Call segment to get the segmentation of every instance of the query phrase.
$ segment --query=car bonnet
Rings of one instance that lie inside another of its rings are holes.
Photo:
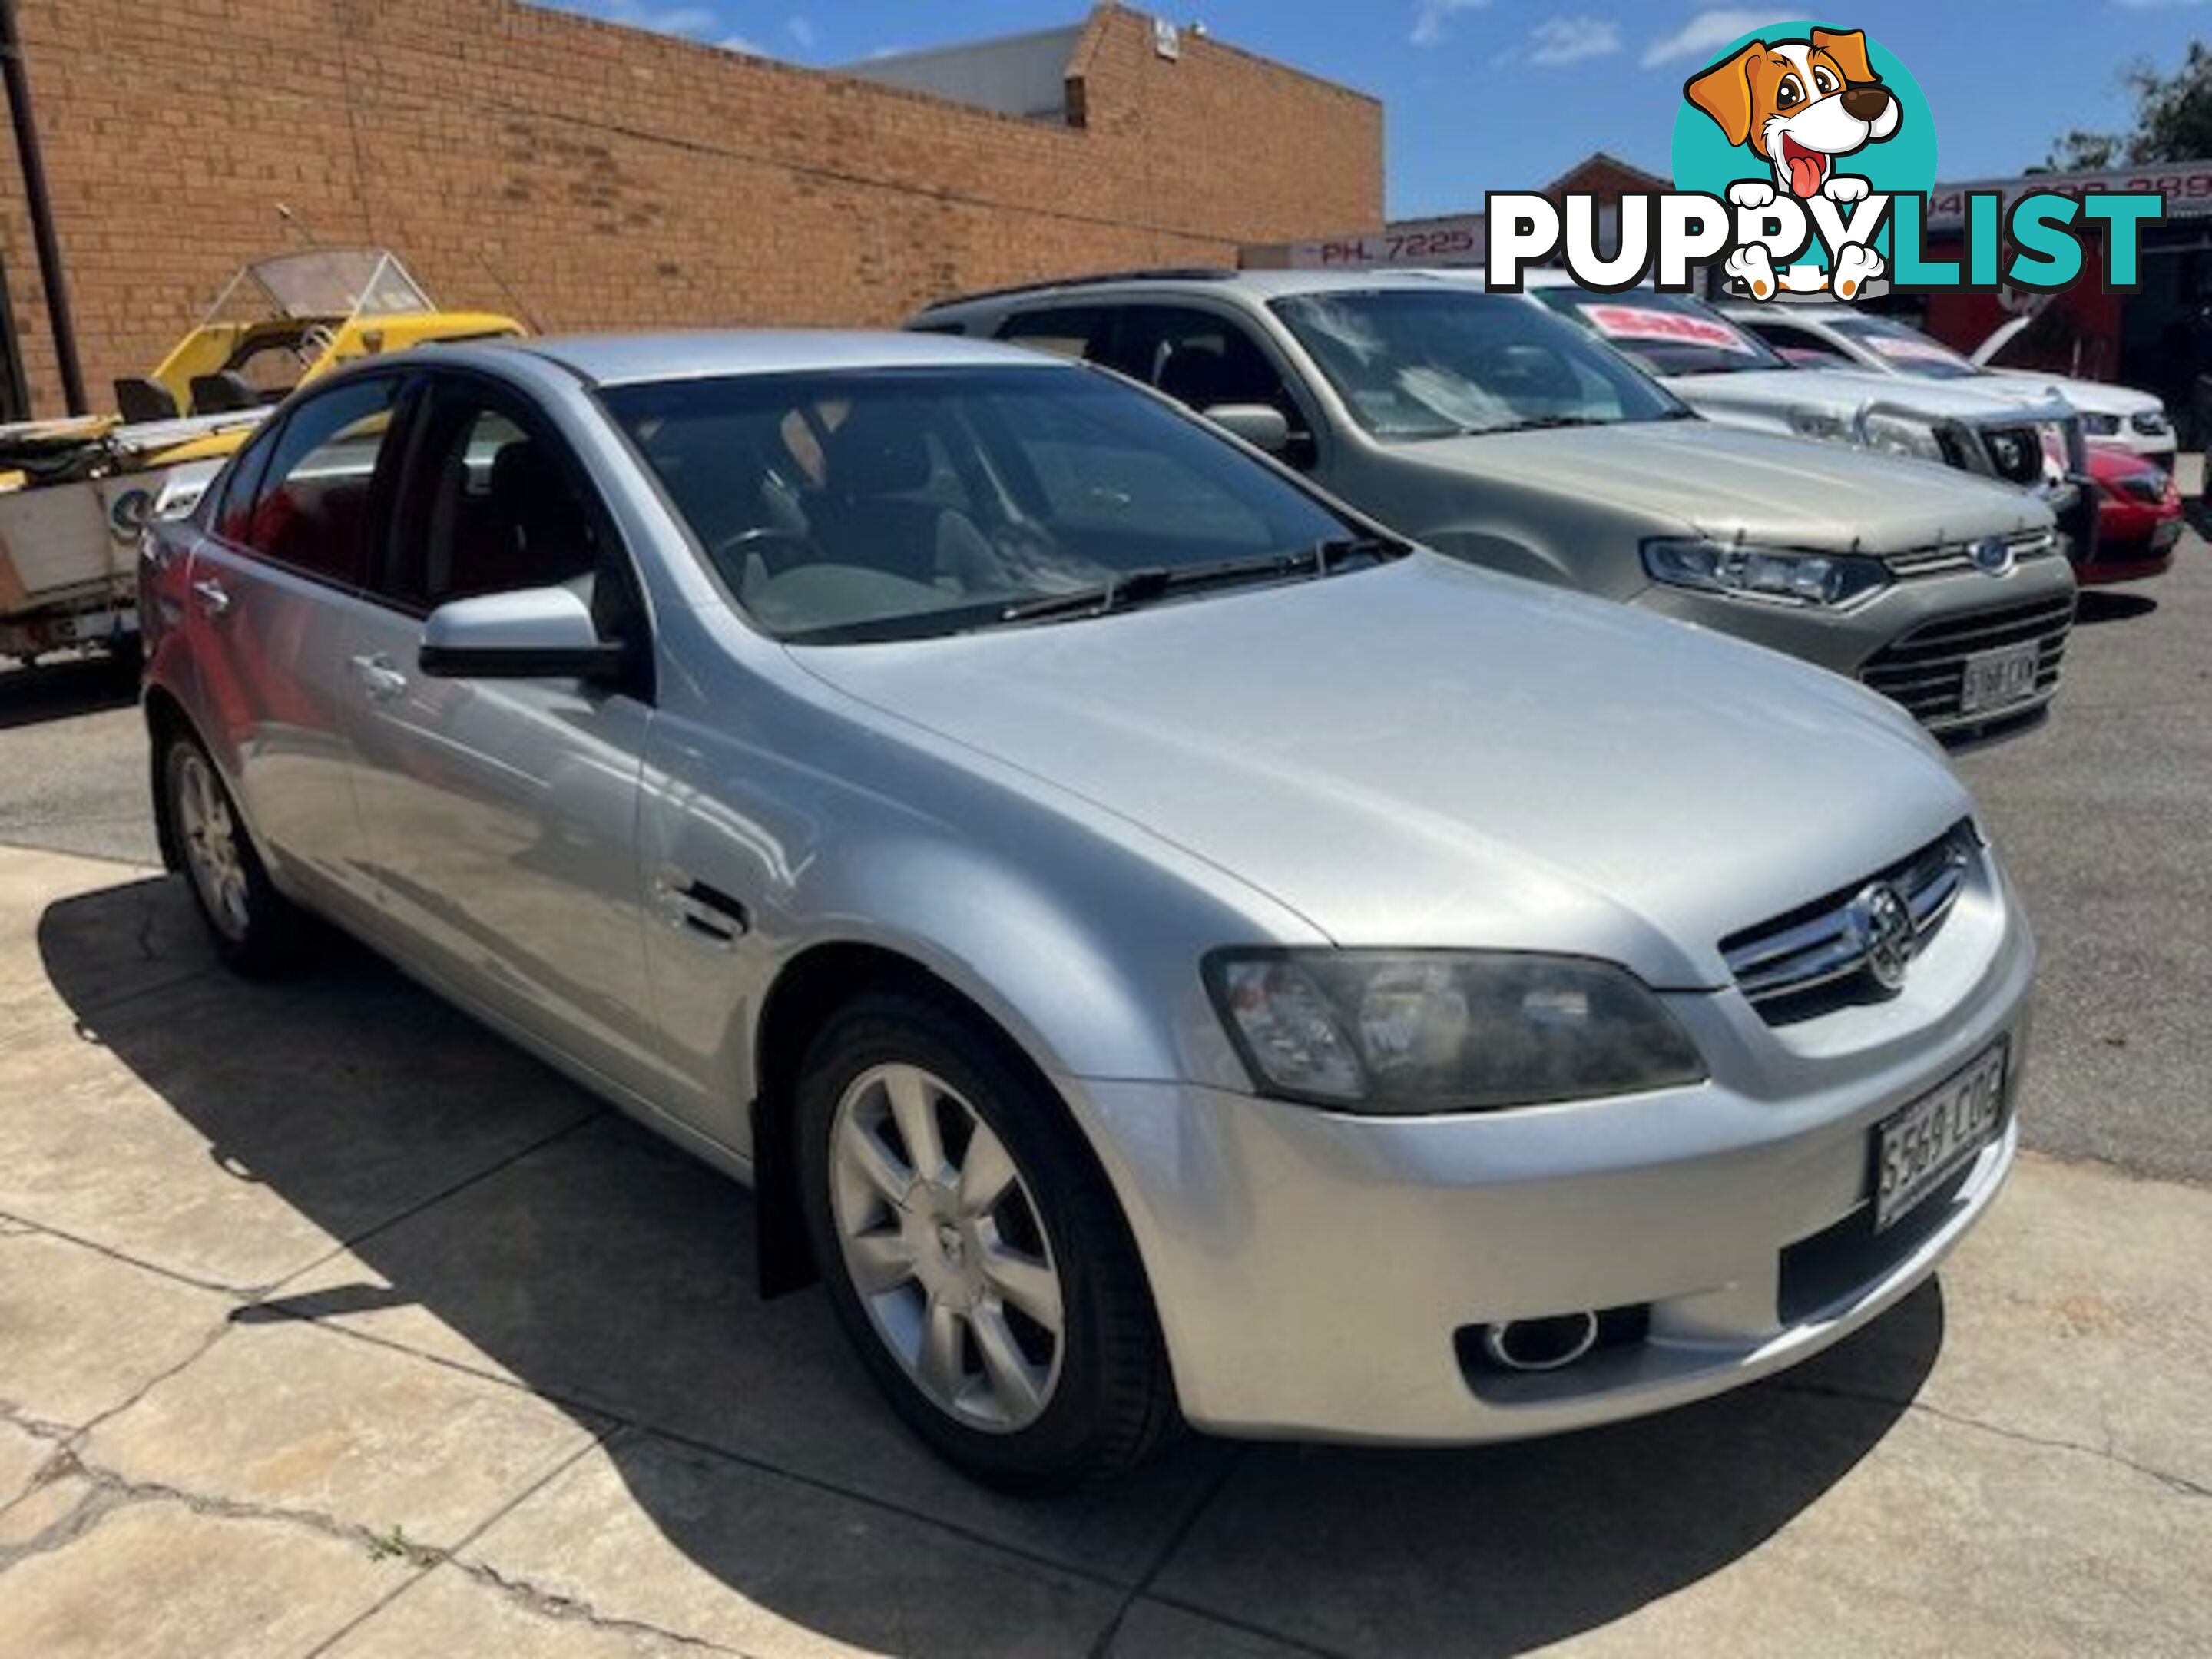
[[[1721,984],[1720,939],[1856,880],[1932,839],[1969,810],[1964,789],[1905,715],[1851,684],[1780,656],[1616,606],[1418,554],[1383,568],[1085,620],[896,644],[793,648],[803,668],[869,706],[877,722],[902,721],[1018,770],[1041,794],[1062,790],[1142,826],[1298,912],[1339,943],[1573,951],[1624,961],[1660,986]]]

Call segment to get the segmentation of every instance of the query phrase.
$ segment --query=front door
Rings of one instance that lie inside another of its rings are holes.
[[[633,634],[646,624],[627,556],[573,453],[542,418],[506,389],[450,371],[438,375],[415,419],[378,589],[383,624],[367,657],[356,746],[363,757],[356,787],[396,948],[481,1004],[628,1092],[653,1097],[659,1072],[647,995],[636,842],[641,764],[653,712],[646,684],[616,689],[568,678],[434,678],[422,672],[418,653],[424,616],[453,599],[565,584],[585,597],[611,637]]]

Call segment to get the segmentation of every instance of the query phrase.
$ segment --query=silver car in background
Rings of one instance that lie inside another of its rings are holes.
[[[916,336],[743,335],[537,342],[380,359],[296,395],[228,465],[191,514],[153,526],[142,569],[158,828],[226,957],[247,972],[283,966],[308,910],[337,924],[639,1119],[754,1186],[767,1289],[820,1278],[859,1358],[920,1437],[980,1480],[1036,1491],[1127,1466],[1176,1422],[1242,1434],[1451,1443],[1553,1432],[1708,1396],[1806,1357],[1866,1322],[1918,1285],[1993,1199],[2012,1160],[2034,949],[2010,884],[1941,754],[1898,708],[1844,680],[1758,649],[1413,549],[1117,376],[1006,347]]]
[[[2045,503],[1996,481],[1708,419],[1632,361],[1540,307],[1443,275],[1298,271],[1168,271],[1086,278],[1002,291],[928,307],[910,326],[1008,340],[1086,358],[1159,388],[1265,448],[1334,494],[1425,545],[1489,568],[1643,606],[1820,663],[1890,695],[1933,729],[1966,737],[2026,723],[2056,695],[2074,611],[2075,584]]]

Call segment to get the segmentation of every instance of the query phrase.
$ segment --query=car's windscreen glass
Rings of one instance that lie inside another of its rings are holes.
[[[1544,303],[1580,321],[1656,374],[1665,376],[1786,368],[1791,366],[1761,341],[1692,298],[1640,289],[1610,295],[1563,285],[1531,289]]]
[[[1876,315],[1857,314],[1835,319],[1830,325],[1837,332],[1862,345],[1898,371],[1924,378],[1958,379],[1977,376],[1985,371],[1942,343],[1909,325]]]
[[[1619,356],[1598,347],[1573,328],[1516,300],[1463,291],[1385,289],[1318,293],[1278,299],[1271,304],[1364,428],[1384,440],[1417,440],[1464,434],[1670,418],[1682,410],[1678,401]]]
[[[602,400],[652,469],[735,601],[766,631],[796,642],[837,642],[917,637],[1017,623],[1063,609],[1036,602],[1093,592],[1101,608],[1171,591],[1179,598],[1270,579],[1273,560],[1285,580],[1351,566],[1313,553],[1359,531],[1218,436],[1146,395],[1091,370],[1042,367],[863,371],[651,383],[607,389]]]

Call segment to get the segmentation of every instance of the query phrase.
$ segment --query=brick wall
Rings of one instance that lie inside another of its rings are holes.
[[[1030,121],[500,0],[21,0],[21,29],[89,397],[100,408],[113,375],[145,370],[241,261],[288,246],[278,202],[324,242],[390,245],[445,305],[525,313],[544,330],[757,323],[894,324],[923,301],[966,289],[1106,267],[1164,262],[1234,264],[1237,246],[1377,221],[1382,204],[1382,112],[1373,100],[1186,33],[1179,61],[1158,57],[1147,19],[1113,6],[1095,12],[1071,63],[1067,124]],[[40,413],[61,404],[16,160],[0,126],[0,251],[27,378]]]

